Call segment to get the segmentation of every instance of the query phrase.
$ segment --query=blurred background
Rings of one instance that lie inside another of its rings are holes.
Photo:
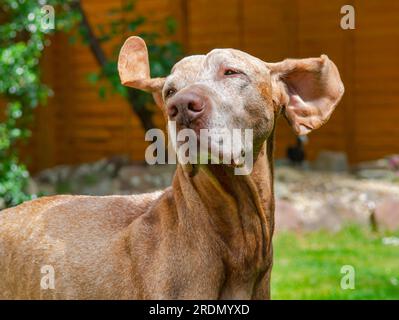
[[[387,0],[346,1],[284,0],[80,0],[0,0],[0,210],[39,196],[64,193],[101,195],[139,193],[159,189],[169,185],[175,168],[169,165],[147,166],[144,161],[146,130],[154,127],[165,128],[162,112],[153,105],[151,96],[120,85],[116,65],[119,49],[129,35],[140,35],[148,43],[152,76],[166,76],[175,62],[185,55],[206,53],[212,49],[230,47],[240,49],[269,62],[327,54],[337,65],[346,89],[343,99],[327,124],[304,139],[297,139],[282,117],[279,122],[276,134],[276,173],[275,177],[276,211],[275,263],[272,286],[273,298],[340,299],[399,298],[399,7],[399,3]],[[341,268],[346,265],[352,266],[356,272],[355,288],[344,289],[341,282],[345,274]],[[341,23],[352,17],[355,29],[343,29]],[[348,11],[345,5],[352,5],[354,16]]]

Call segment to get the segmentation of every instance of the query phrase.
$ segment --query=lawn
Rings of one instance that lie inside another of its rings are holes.
[[[399,236],[399,232],[391,233],[377,233],[358,227],[351,226],[337,233],[320,232],[304,234],[285,233],[277,234],[274,239],[274,264],[272,276],[272,299],[399,299],[399,244],[384,244],[384,238],[390,238],[397,243]],[[341,289],[341,279],[346,275],[340,272],[343,265],[350,265],[354,267],[355,275],[355,289]]]

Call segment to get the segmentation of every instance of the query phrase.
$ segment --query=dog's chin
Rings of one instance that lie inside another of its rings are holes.
[[[206,163],[210,164],[223,165],[234,168],[241,167],[244,165],[244,160],[242,156],[241,150],[234,152],[234,150],[221,150],[217,148],[217,146],[211,144],[207,149],[200,148],[199,158],[202,162],[200,163]]]
[[[185,164],[196,165],[200,164],[202,165],[206,164],[221,165],[227,166],[233,168],[240,168],[244,166],[245,162],[245,155],[243,147],[237,149],[237,145],[233,145],[226,147],[220,141],[216,141],[217,137],[212,136],[208,137],[208,141],[201,141],[200,129],[210,129],[204,128],[200,128],[196,127],[195,134],[196,138],[194,142],[196,143],[195,154],[189,155],[187,148],[188,140],[184,141],[177,141],[177,152],[180,163]],[[185,161],[181,161],[181,159],[185,159]]]
[[[184,142],[179,142],[177,146],[177,153],[180,163],[187,164],[195,165],[200,164],[209,164],[224,165],[235,168],[243,166],[243,158],[240,152],[236,153],[230,150],[219,150],[214,146],[208,146],[207,149],[200,146],[197,149],[195,153],[189,154],[186,147],[184,147]]]

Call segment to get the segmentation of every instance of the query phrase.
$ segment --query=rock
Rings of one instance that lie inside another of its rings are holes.
[[[357,177],[364,179],[376,179],[390,181],[399,181],[399,155],[391,155],[384,158],[373,161],[369,161],[360,163],[354,167]]]
[[[348,169],[348,163],[346,154],[342,152],[325,151],[321,151],[313,165],[315,169],[333,172],[346,172]]]
[[[97,195],[101,196],[103,195],[120,194],[119,182],[115,179],[108,178],[104,178],[100,180],[99,180],[94,183],[86,184],[76,184],[71,192],[75,194],[93,195]]]
[[[279,181],[286,182],[298,182],[302,180],[303,180],[304,176],[302,172],[298,170],[291,167],[277,167],[275,170],[275,179]]]
[[[165,188],[168,186],[170,186],[175,168],[175,166],[161,165],[148,166],[140,165],[132,165],[130,166],[126,166],[120,169],[118,176],[121,182],[121,188],[124,190],[129,190],[133,193],[137,193],[157,190]]]
[[[356,174],[359,178],[364,179],[378,179],[382,180],[391,181],[399,180],[399,175],[389,169],[361,169],[356,172]]]
[[[143,167],[141,166],[136,166],[130,165],[132,166],[126,166],[120,169],[118,173],[118,178],[122,181],[120,182],[125,183],[129,184],[132,177],[139,177],[142,175],[143,171]]]
[[[345,202],[340,199],[330,199],[326,204],[324,210],[325,214],[330,216],[334,215],[338,215],[343,224],[354,223],[364,225],[369,225],[369,219],[370,213],[366,214],[360,210],[356,210],[353,202]],[[367,201],[367,198],[362,201],[366,204],[363,206],[367,206],[368,203],[372,203],[371,201]]]
[[[149,169],[149,174],[153,177],[152,179],[154,184],[159,188],[165,188],[171,185],[173,176],[175,171],[176,167],[175,165],[159,165],[155,166],[150,166]]]
[[[131,161],[127,155],[115,155],[117,156],[113,156],[108,159],[108,162],[113,164],[116,168],[120,168],[124,166],[129,165]]]
[[[378,229],[383,230],[391,230],[389,231],[399,230],[399,198],[393,197],[387,197],[376,205],[375,212],[375,220]]]
[[[285,200],[280,199],[276,199],[275,216],[275,232],[286,231],[301,231],[303,224],[299,211],[289,202]]]
[[[37,175],[35,176],[35,180],[39,183],[46,183],[57,184],[60,180],[65,179],[69,176],[71,171],[71,166],[61,165],[53,168],[48,169],[44,170]]]
[[[287,185],[286,184],[279,181],[275,180],[274,185],[274,193],[276,198],[285,199],[289,199],[291,193]]]
[[[394,170],[399,171],[399,154],[393,154],[395,155],[391,155],[386,158],[388,161],[390,168]]]
[[[39,189],[37,184],[34,179],[30,177],[28,181],[27,188],[27,193],[33,195],[37,195],[39,193]]]
[[[326,199],[324,202],[320,203],[318,207],[315,210],[316,214],[313,215],[313,219],[306,220],[304,224],[304,229],[308,231],[323,230],[327,230],[333,232],[338,232],[346,224],[350,223],[354,223],[363,225],[367,225],[369,222],[369,216],[354,209],[353,204],[344,202],[340,199]]]
[[[304,227],[305,231],[311,231],[326,230],[330,231],[335,232],[339,231],[342,227],[342,218],[338,211],[332,206],[322,203],[316,210],[316,214],[314,218],[305,222]]]
[[[389,159],[379,159],[378,160],[370,161],[366,161],[358,163],[354,168],[355,170],[359,170],[378,169],[390,169]]]
[[[123,190],[128,190],[133,193],[137,193],[152,190],[153,185],[144,179],[145,174],[146,175],[147,171],[145,166],[131,165],[133,166],[128,166],[121,168],[118,174],[118,178],[120,181],[122,191]]]
[[[38,191],[39,191],[38,193],[46,195],[54,195],[58,193],[57,191],[56,193],[56,185],[49,183],[37,182]]]

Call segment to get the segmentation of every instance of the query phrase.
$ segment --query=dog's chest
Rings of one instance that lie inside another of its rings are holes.
[[[222,300],[250,300],[253,295],[253,284],[232,284],[221,291],[220,298]]]

